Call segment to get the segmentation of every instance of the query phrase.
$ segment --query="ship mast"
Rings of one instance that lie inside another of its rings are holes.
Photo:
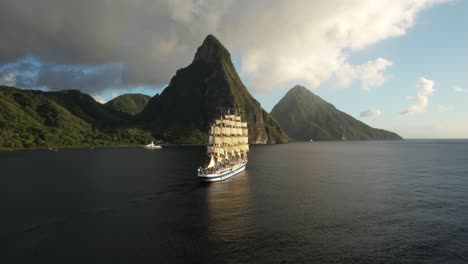
[[[222,114],[220,118],[215,120],[211,126],[210,129],[209,143],[207,149],[207,153],[210,157],[210,162],[207,168],[211,168],[217,165],[221,165],[242,160],[247,160],[247,154],[249,150],[248,139],[248,133],[247,122],[242,122],[241,117],[238,113],[237,109],[234,109],[234,114],[231,114],[231,109],[228,109],[225,115]]]

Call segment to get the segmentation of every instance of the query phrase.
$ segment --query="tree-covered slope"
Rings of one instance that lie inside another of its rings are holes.
[[[249,142],[254,143],[282,143],[289,142],[289,138],[274,119],[261,107],[260,103],[253,98],[240,79],[231,60],[229,52],[214,36],[209,35],[198,49],[192,63],[185,68],[178,70],[176,74],[171,80],[167,88],[159,96],[151,98],[141,117],[153,132],[155,136],[171,142],[184,143],[206,143],[208,139],[208,130],[210,123],[220,115],[227,108],[239,108],[242,118],[248,122],[249,130]]]
[[[13,148],[54,147],[89,146],[124,144],[139,144],[153,140],[150,134],[139,129],[126,127],[109,127],[112,122],[120,120],[130,124],[131,120],[124,119],[124,116],[116,115],[95,101],[88,95],[75,91],[70,92],[45,92],[30,90],[23,90],[10,87],[0,87],[0,149]],[[115,121],[109,122],[106,118]]]
[[[150,96],[142,94],[125,94],[118,96],[111,100],[105,104],[108,108],[113,109],[117,111],[134,115],[140,113],[144,108],[148,102],[151,98]]]
[[[89,95],[78,90],[62,90],[64,91],[52,92],[45,92],[44,95],[58,103],[69,111],[74,115],[84,120],[94,126],[94,127],[103,128],[115,127],[128,125],[132,118],[130,114],[125,113],[109,108],[102,104],[94,100],[94,98]]]
[[[279,123],[289,136],[299,141],[318,140],[373,140],[402,139],[398,134],[389,131],[373,128],[345,113],[337,109],[332,105],[302,86],[295,86],[275,105],[271,112],[271,114]]]

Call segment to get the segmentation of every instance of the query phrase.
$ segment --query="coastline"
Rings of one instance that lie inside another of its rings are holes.
[[[69,149],[84,149],[99,148],[103,148],[132,147],[143,147],[143,145],[100,145],[96,146],[84,145],[82,146],[74,146],[54,147],[49,148],[47,147],[43,147],[23,148],[0,148],[0,152],[7,152],[31,150],[48,150],[50,149],[54,150]]]

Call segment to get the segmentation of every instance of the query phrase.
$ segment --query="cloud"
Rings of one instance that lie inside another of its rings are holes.
[[[15,74],[11,73],[4,73],[0,78],[0,85],[13,86],[17,85],[16,84],[16,78]]]
[[[453,109],[453,106],[449,105],[439,105],[438,107],[438,111],[441,112],[445,112],[449,111]]]
[[[52,90],[79,89],[85,92],[93,93],[97,90],[104,90],[110,88],[117,88],[121,86],[122,71],[122,66],[118,64],[107,64],[105,65],[87,67],[83,66],[49,65],[42,65],[37,75],[36,86],[43,87],[47,87]]]
[[[373,110],[369,109],[369,110],[362,111],[360,114],[360,117],[367,118],[375,119],[376,118],[380,117],[382,113],[380,110]]]
[[[370,87],[377,86],[381,86],[388,78],[382,73],[386,68],[391,66],[392,62],[382,58],[375,59],[377,60],[367,62],[366,64],[358,65],[351,65],[348,63],[344,63],[336,72],[336,77],[340,85],[345,88],[349,86],[354,80],[359,80],[362,82],[362,86],[366,89],[370,89]]]
[[[383,0],[379,1],[357,0],[352,1],[338,0],[321,1],[317,0],[294,0],[290,1],[274,0],[243,1],[225,0],[122,0],[104,1],[84,0],[80,1],[66,0],[3,0],[0,12],[0,33],[2,40],[0,47],[0,65],[15,62],[29,55],[41,62],[39,84],[56,90],[84,85],[89,92],[100,92],[112,86],[134,86],[141,85],[157,87],[168,83],[176,70],[189,64],[197,48],[208,34],[214,34],[225,44],[239,63],[241,76],[256,91],[267,91],[276,86],[285,86],[291,82],[301,82],[314,89],[330,78],[336,77],[339,83],[345,86],[356,80],[360,80],[365,88],[382,85],[386,78],[383,72],[392,64],[388,59],[376,58],[365,64],[353,64],[348,59],[348,55],[389,38],[402,36],[413,26],[418,14],[426,9],[445,0]],[[88,69],[98,69],[89,74]]]
[[[414,97],[412,96],[406,96],[403,98],[407,101],[409,101],[413,100]]]
[[[465,89],[461,87],[458,85],[454,85],[452,88],[455,93],[468,93],[468,89]]]
[[[418,90],[417,97],[417,102],[416,102],[407,109],[402,111],[401,114],[403,115],[416,113],[425,111],[428,105],[429,101],[429,96],[432,96],[434,93],[434,81],[421,77],[417,85]]]
[[[90,95],[98,102],[102,104],[105,104],[106,102],[106,101],[102,96],[95,94]]]

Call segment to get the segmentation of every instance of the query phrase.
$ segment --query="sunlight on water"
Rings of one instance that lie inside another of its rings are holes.
[[[245,172],[222,182],[207,184],[197,181],[196,170],[204,157],[204,148],[170,148],[155,152],[137,148],[117,148],[86,150],[0,152],[0,165],[3,169],[0,181],[0,204],[5,216],[0,219],[0,245],[7,262],[70,262],[73,255],[73,261],[90,262],[98,256],[118,262],[164,261],[179,262],[189,259],[194,262],[221,262],[225,263],[258,262],[369,263],[464,263],[468,254],[468,178],[468,141],[409,141],[397,142],[321,142],[252,147],[249,163]]]

